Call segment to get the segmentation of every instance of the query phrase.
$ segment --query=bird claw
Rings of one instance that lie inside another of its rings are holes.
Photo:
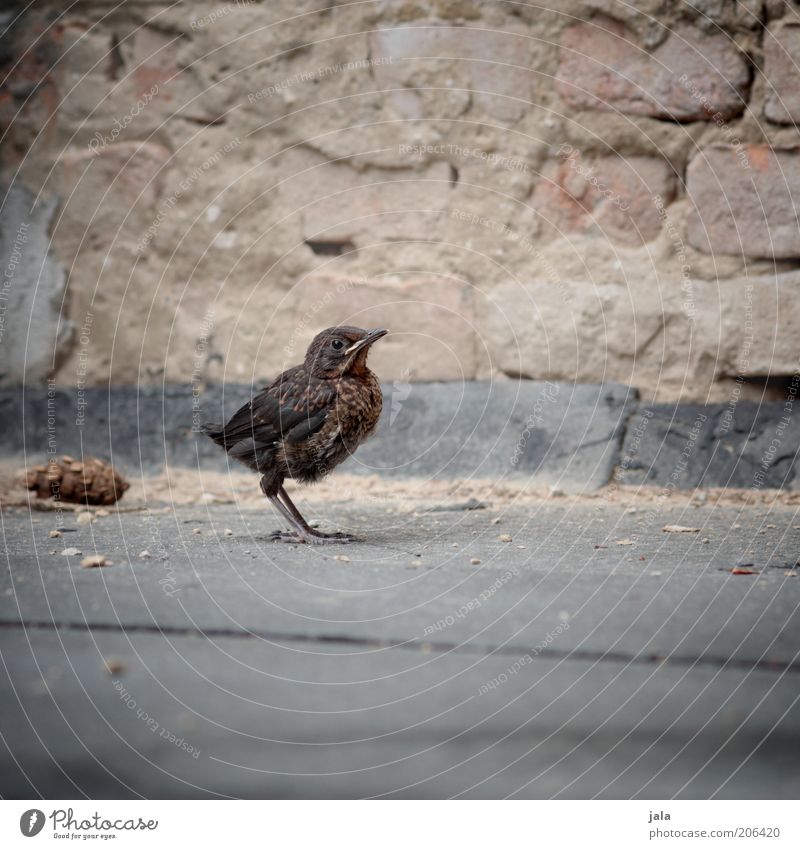
[[[297,532],[274,531],[269,537],[270,541],[297,544],[323,545],[328,544],[344,544],[358,542],[358,538],[349,534],[338,532],[327,534],[316,532],[314,534],[302,535]]]
[[[296,533],[279,531],[275,531],[270,534],[269,539],[272,542],[280,542],[296,544],[303,544],[307,541],[301,537]]]

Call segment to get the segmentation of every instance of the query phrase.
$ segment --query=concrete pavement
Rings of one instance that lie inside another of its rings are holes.
[[[39,514],[11,507],[2,514],[8,562],[0,590],[3,693],[0,721],[4,744],[0,782],[2,796],[158,796],[663,797],[796,798],[800,790],[796,740],[800,725],[800,580],[797,565],[800,519],[794,506],[753,507],[644,503],[634,507],[602,498],[528,501],[491,509],[427,511],[401,515],[380,504],[312,503],[312,515],[332,517],[367,540],[356,545],[310,548],[268,542],[277,521],[267,510],[211,505],[109,515],[81,525],[74,514]],[[82,569],[82,555],[105,553],[114,565]],[[699,531],[663,533],[669,523]],[[63,536],[48,536],[58,522]]]

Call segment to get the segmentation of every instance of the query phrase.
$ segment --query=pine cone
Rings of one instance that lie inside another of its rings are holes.
[[[115,503],[129,487],[129,483],[109,464],[92,457],[85,457],[81,462],[65,455],[57,459],[50,460],[47,465],[36,466],[29,470],[21,470],[18,475],[22,483],[27,489],[35,491],[39,498],[51,497],[65,501],[93,505],[109,505]]]

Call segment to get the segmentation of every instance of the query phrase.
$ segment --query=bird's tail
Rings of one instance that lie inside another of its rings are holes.
[[[202,432],[208,436],[218,445],[224,448],[226,447],[226,438],[224,425],[217,423],[206,423],[201,426]]]

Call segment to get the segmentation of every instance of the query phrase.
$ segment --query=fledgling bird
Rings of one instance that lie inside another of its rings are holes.
[[[356,538],[342,533],[326,534],[310,528],[283,488],[286,477],[304,483],[316,482],[354,452],[360,443],[374,432],[382,409],[382,395],[378,378],[365,364],[371,345],[389,332],[385,329],[365,330],[351,326],[337,326],[321,331],[310,344],[303,363],[282,373],[234,414],[225,425],[206,425],[204,431],[232,457],[261,474],[261,490],[294,530],[289,534],[275,533],[272,538],[289,542],[315,544],[353,542]]]

